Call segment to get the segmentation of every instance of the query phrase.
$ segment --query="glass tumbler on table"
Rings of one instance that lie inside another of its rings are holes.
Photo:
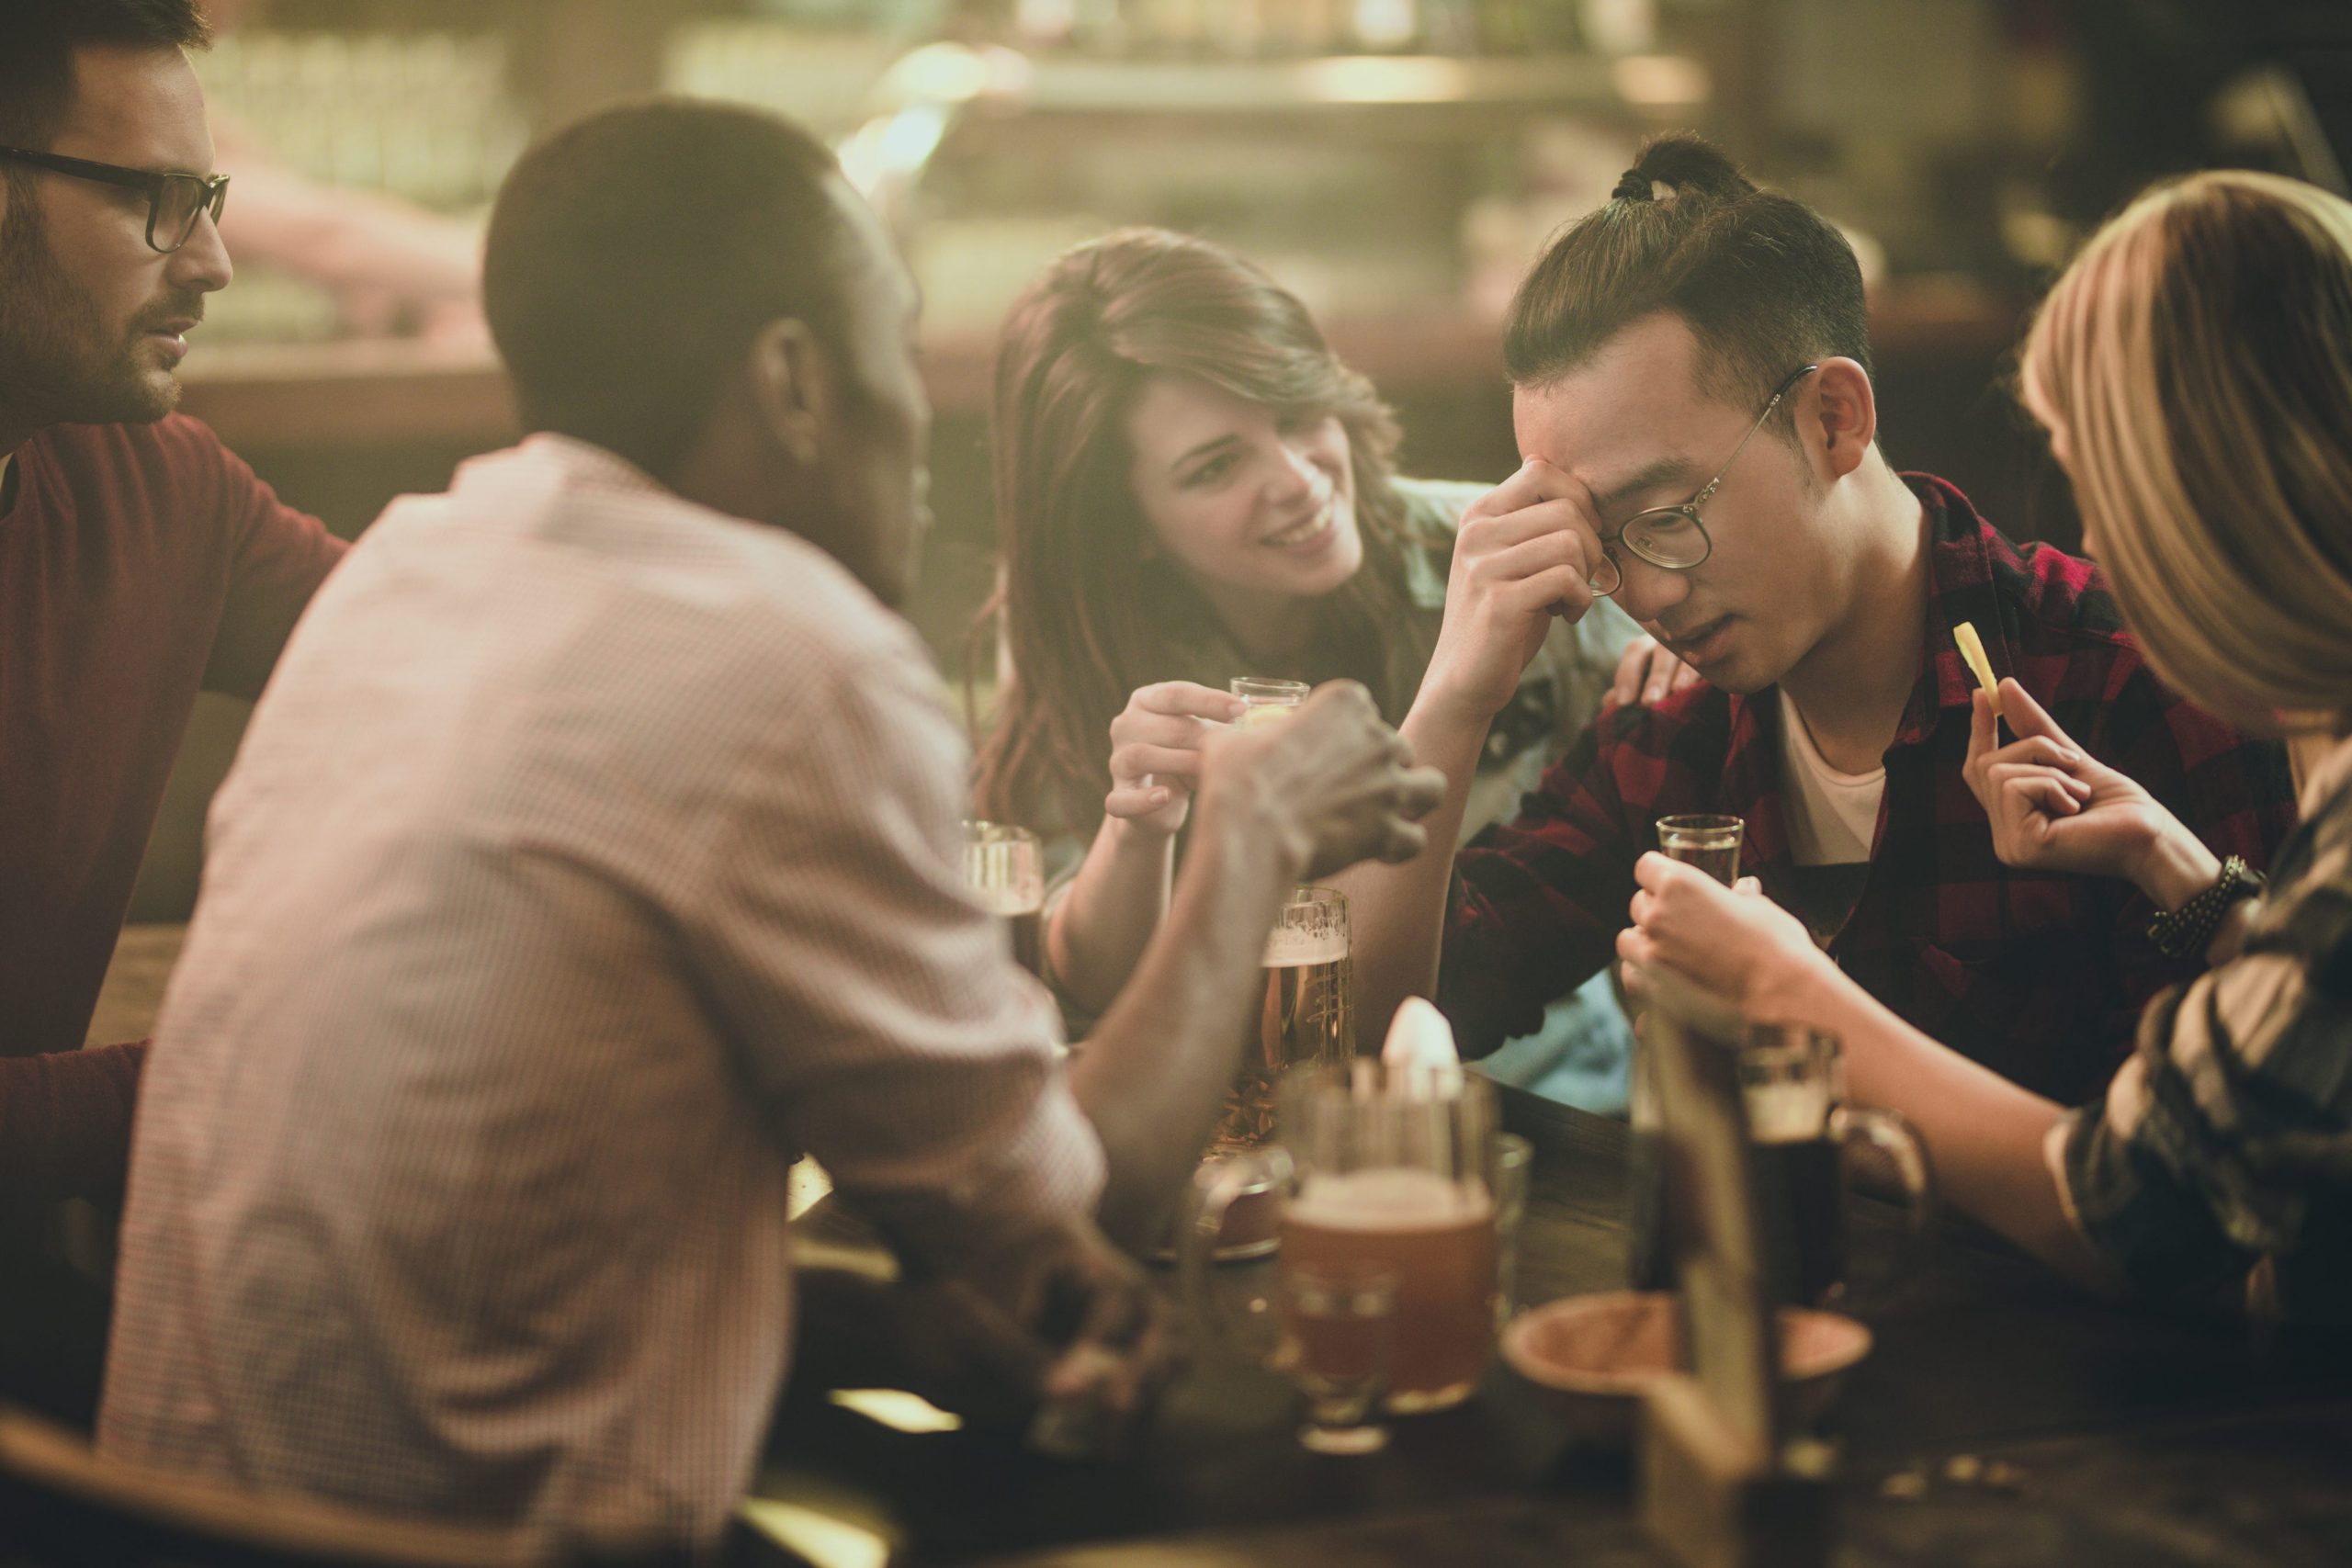
[[[1280,1274],[1280,1318],[1283,1340],[1273,1362],[1291,1379],[1306,1404],[1306,1418],[1296,1434],[1303,1448],[1324,1454],[1360,1454],[1377,1450],[1388,1442],[1389,1429],[1376,1418],[1385,1388],[1392,1348],[1398,1282],[1395,1273],[1377,1269],[1328,1269],[1291,1268]]]
[[[1356,1055],[1349,907],[1344,895],[1332,888],[1304,886],[1295,889],[1280,909],[1262,950],[1262,987],[1260,1009],[1246,1036],[1241,1060],[1213,1141],[1219,1149],[1255,1146],[1270,1138],[1274,1125],[1276,1091],[1284,1074],[1301,1064],[1343,1065]]]
[[[1278,1089],[1286,1073],[1303,1065],[1342,1065],[1355,1056],[1352,974],[1346,899],[1333,888],[1296,888],[1279,912],[1263,950],[1261,998],[1244,1036],[1240,1058],[1204,1166],[1212,1166],[1261,1145],[1273,1135]],[[1272,1198],[1261,1192],[1239,1194],[1226,1213],[1216,1254],[1220,1262],[1261,1256],[1280,1245]]]
[[[1185,1294],[1204,1339],[1233,1348],[1272,1304],[1262,1292],[1236,1309],[1228,1298],[1248,1280],[1214,1280],[1210,1261],[1231,1206],[1243,1199],[1272,1200],[1278,1209],[1280,1252],[1276,1279],[1388,1273],[1396,1280],[1384,1404],[1391,1414],[1410,1414],[1458,1404],[1473,1393],[1489,1358],[1497,1329],[1499,1249],[1498,1196],[1518,1173],[1500,1171],[1493,1086],[1467,1074],[1432,1085],[1425,1075],[1407,1085],[1370,1059],[1344,1066],[1301,1067],[1285,1077],[1278,1096],[1277,1142],[1207,1163],[1196,1173],[1178,1236]]]

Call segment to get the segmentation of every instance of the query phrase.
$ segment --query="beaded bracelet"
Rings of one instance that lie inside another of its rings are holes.
[[[2258,896],[2267,885],[2262,875],[2249,869],[2241,857],[2233,854],[2226,859],[2217,882],[2170,913],[2159,912],[2147,926],[2147,937],[2166,957],[2178,958],[2205,950],[2232,907],[2242,898]]]

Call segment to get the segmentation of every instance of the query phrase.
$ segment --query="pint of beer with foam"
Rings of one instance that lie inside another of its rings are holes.
[[[1343,1065],[1355,1055],[1350,933],[1346,898],[1335,889],[1304,886],[1295,890],[1279,913],[1263,949],[1263,988],[1260,1010],[1244,1043],[1242,1058],[1213,1142],[1217,1152],[1255,1146],[1272,1135],[1277,1088],[1286,1072],[1303,1064]]]
[[[1405,1415],[1459,1404],[1475,1390],[1490,1355],[1498,1318],[1497,1113],[1492,1087],[1476,1077],[1391,1074],[1379,1061],[1359,1060],[1293,1070],[1278,1089],[1274,1143],[1204,1165],[1196,1179],[1180,1235],[1186,1293],[1206,1337],[1247,1351],[1245,1323],[1281,1319],[1272,1303],[1250,1302],[1235,1309],[1231,1280],[1212,1283],[1212,1255],[1228,1207],[1238,1200],[1270,1195],[1279,1202],[1279,1270],[1322,1278],[1380,1277],[1396,1281],[1385,1372],[1386,1409]],[[1285,1325],[1284,1357],[1313,1360],[1317,1324]]]

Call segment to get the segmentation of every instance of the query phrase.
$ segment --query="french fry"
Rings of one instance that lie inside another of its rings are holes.
[[[1987,695],[1996,722],[2002,717],[1998,684],[1978,633],[1973,624],[1962,622],[1954,628],[1954,639],[1964,660]]]

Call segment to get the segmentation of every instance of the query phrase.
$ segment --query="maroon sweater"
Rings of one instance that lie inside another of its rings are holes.
[[[199,422],[177,415],[153,424],[50,427],[17,450],[13,504],[0,515],[0,1200],[106,1190],[120,1183],[141,1045],[80,1050],[183,731],[198,689],[256,696],[303,605],[345,547],[316,520],[288,507]]]

